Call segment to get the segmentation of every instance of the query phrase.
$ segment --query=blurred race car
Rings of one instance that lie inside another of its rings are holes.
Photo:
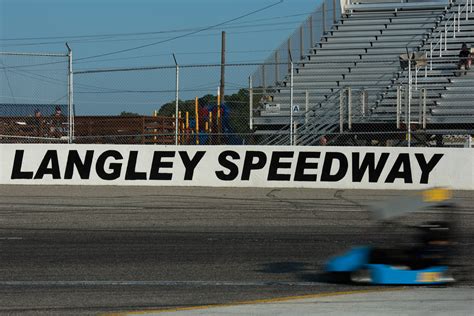
[[[416,244],[408,247],[381,247],[363,246],[354,248],[341,255],[330,259],[326,264],[325,271],[340,280],[342,276],[348,278],[353,282],[376,284],[409,284],[428,285],[443,284],[454,282],[448,263],[453,250],[452,231],[454,218],[452,210],[456,207],[448,202],[451,196],[450,191],[443,189],[432,189],[424,192],[420,195],[398,198],[369,206],[374,216],[380,221],[396,223],[399,218],[410,213],[428,207],[435,208],[443,215],[443,220],[425,222],[409,228],[417,230],[418,238]]]

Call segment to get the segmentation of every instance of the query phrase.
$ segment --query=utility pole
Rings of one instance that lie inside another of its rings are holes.
[[[218,101],[217,118],[218,130],[219,136],[218,134],[219,145],[221,142],[222,125],[221,114],[221,103],[224,103],[225,79],[225,59],[226,51],[225,53],[226,47],[226,32],[222,30],[221,45],[221,68],[219,93],[220,95],[220,100]]]
[[[68,94],[67,92],[68,100],[68,144],[72,144],[74,140],[74,116],[73,93],[73,72],[72,65],[73,59],[72,50],[68,44],[67,41],[65,44],[68,50]]]

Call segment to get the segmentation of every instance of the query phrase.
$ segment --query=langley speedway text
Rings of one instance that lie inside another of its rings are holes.
[[[350,176],[352,182],[361,182],[366,174],[370,183],[384,182],[391,183],[398,179],[404,183],[413,183],[428,184],[431,173],[445,154],[438,153],[426,156],[422,153],[396,153],[384,152],[376,154],[372,152],[361,153],[357,152],[345,153],[334,151],[293,151],[289,150],[268,152],[252,150],[241,152],[226,149],[218,154],[217,161],[204,159],[208,153],[204,150],[191,153],[187,151],[152,151],[148,158],[149,166],[139,163],[141,152],[132,150],[127,151],[128,155],[116,150],[99,151],[91,150],[68,150],[66,160],[59,155],[57,150],[47,150],[41,157],[27,157],[24,150],[16,150],[11,170],[11,180],[24,179],[38,180],[46,178],[53,179],[73,179],[74,177],[86,180],[94,174],[102,180],[110,181],[122,178],[127,181],[146,180],[170,181],[175,176],[173,169],[184,167],[183,181],[193,181],[196,169],[205,168],[212,171],[207,174],[221,181],[249,181],[254,173],[265,171],[266,181],[325,182],[337,182]],[[34,160],[33,167],[25,168],[24,163],[25,159]],[[414,180],[415,168],[418,176]],[[382,173],[387,175],[380,180]]]

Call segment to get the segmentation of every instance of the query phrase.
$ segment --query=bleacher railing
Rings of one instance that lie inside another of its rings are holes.
[[[438,31],[429,43],[430,69],[432,71],[432,66],[433,56],[443,57],[443,51],[447,51],[448,43],[448,37],[456,38],[457,33],[461,32],[461,22],[462,14],[465,13],[465,21],[469,20],[469,16],[473,14],[473,0],[460,0],[464,2],[457,5],[458,10],[449,15],[445,21],[444,21],[442,29]],[[425,53],[427,50],[425,47]],[[436,54],[437,51],[440,54]]]

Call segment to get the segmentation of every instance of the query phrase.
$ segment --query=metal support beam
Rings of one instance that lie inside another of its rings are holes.
[[[294,145],[293,143],[294,125],[293,127],[294,119],[293,99],[294,97],[294,88],[293,83],[294,75],[293,70],[294,72],[294,66],[292,62],[291,61],[290,68],[290,145]]]
[[[367,90],[363,89],[361,93],[361,113],[364,118],[366,116],[367,108]]]
[[[401,105],[402,102],[401,97],[401,86],[397,86],[396,97],[397,97],[396,102],[396,128],[399,129],[400,129],[400,123]]]
[[[307,126],[309,119],[309,92],[307,89],[305,92],[305,128],[309,127]]]
[[[280,79],[279,76],[279,52],[277,49],[275,52],[275,79],[274,86],[276,86]]]
[[[347,110],[348,118],[348,129],[351,130],[352,128],[352,88],[350,87],[347,88],[348,102],[348,112]]]
[[[339,104],[339,121],[340,133],[344,132],[343,131],[344,115],[344,107],[343,109],[344,103],[344,89],[341,89],[339,99],[340,97]]]
[[[303,30],[303,26],[300,26],[299,31],[299,39],[300,59],[303,59],[304,55],[304,43]]]
[[[426,129],[426,104],[427,92],[426,88],[423,88],[422,91],[423,98],[422,111],[422,128],[425,129]]]
[[[179,102],[179,66],[176,59],[175,55],[173,53],[174,62],[175,60],[176,70],[176,76],[175,99],[175,145],[178,145],[178,134],[179,126],[178,122]]]
[[[249,129],[252,130],[253,130],[253,89],[252,76],[249,76]]]
[[[322,7],[322,26],[323,34],[327,33],[326,32],[326,4],[327,3],[323,2]]]

